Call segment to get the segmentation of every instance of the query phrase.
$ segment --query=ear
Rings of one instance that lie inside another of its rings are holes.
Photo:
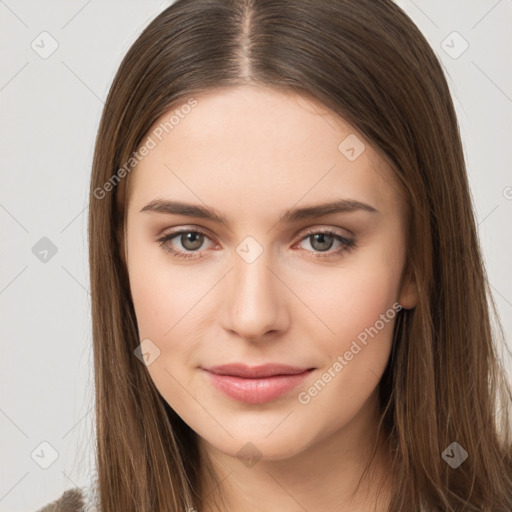
[[[413,274],[410,269],[408,264],[403,276],[401,285],[399,298],[399,302],[403,307],[405,309],[410,309],[414,308],[417,304],[419,299],[418,289],[416,280]]]

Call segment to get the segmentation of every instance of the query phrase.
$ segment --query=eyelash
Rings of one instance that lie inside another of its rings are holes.
[[[331,230],[308,230],[299,241],[299,243],[305,240],[315,234],[331,235],[343,245],[340,248],[334,251],[324,251],[326,252],[314,251],[318,259],[327,259],[339,255],[344,252],[348,252],[356,247],[356,241],[353,239],[346,238]],[[174,257],[183,259],[192,260],[202,257],[194,254],[200,251],[193,251],[186,253],[174,249],[169,243],[172,239],[181,234],[190,233],[200,234],[208,238],[210,238],[207,233],[198,229],[180,229],[167,234],[157,240],[164,251],[164,252],[172,254]]]

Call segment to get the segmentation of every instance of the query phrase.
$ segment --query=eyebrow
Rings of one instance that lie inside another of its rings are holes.
[[[330,214],[359,211],[365,211],[373,213],[380,213],[374,207],[365,203],[359,201],[348,199],[341,199],[335,201],[307,207],[289,209],[280,216],[278,223],[290,223],[306,219],[322,217]],[[200,218],[209,220],[227,226],[229,225],[229,220],[226,216],[214,209],[204,206],[181,202],[159,199],[155,199],[142,208],[139,212],[152,212],[164,214],[173,214]]]

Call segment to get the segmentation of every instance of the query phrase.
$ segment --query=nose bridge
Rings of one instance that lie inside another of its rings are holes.
[[[229,323],[228,328],[243,337],[254,339],[261,337],[268,331],[281,329],[283,325],[279,324],[279,319],[283,318],[282,303],[282,296],[279,289],[279,281],[270,269],[274,266],[272,260],[271,250],[262,246],[253,237],[247,237],[236,249],[236,254],[234,260],[234,268],[231,274],[231,283],[229,295],[226,301],[226,305],[229,309]]]

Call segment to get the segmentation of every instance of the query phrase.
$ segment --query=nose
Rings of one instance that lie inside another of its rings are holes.
[[[266,251],[250,264],[235,254],[234,267],[228,278],[226,293],[226,299],[223,305],[224,328],[238,335],[238,337],[256,342],[270,337],[274,337],[287,329],[289,321],[289,314],[287,306],[287,297],[291,293],[278,277],[278,273],[267,255]]]

